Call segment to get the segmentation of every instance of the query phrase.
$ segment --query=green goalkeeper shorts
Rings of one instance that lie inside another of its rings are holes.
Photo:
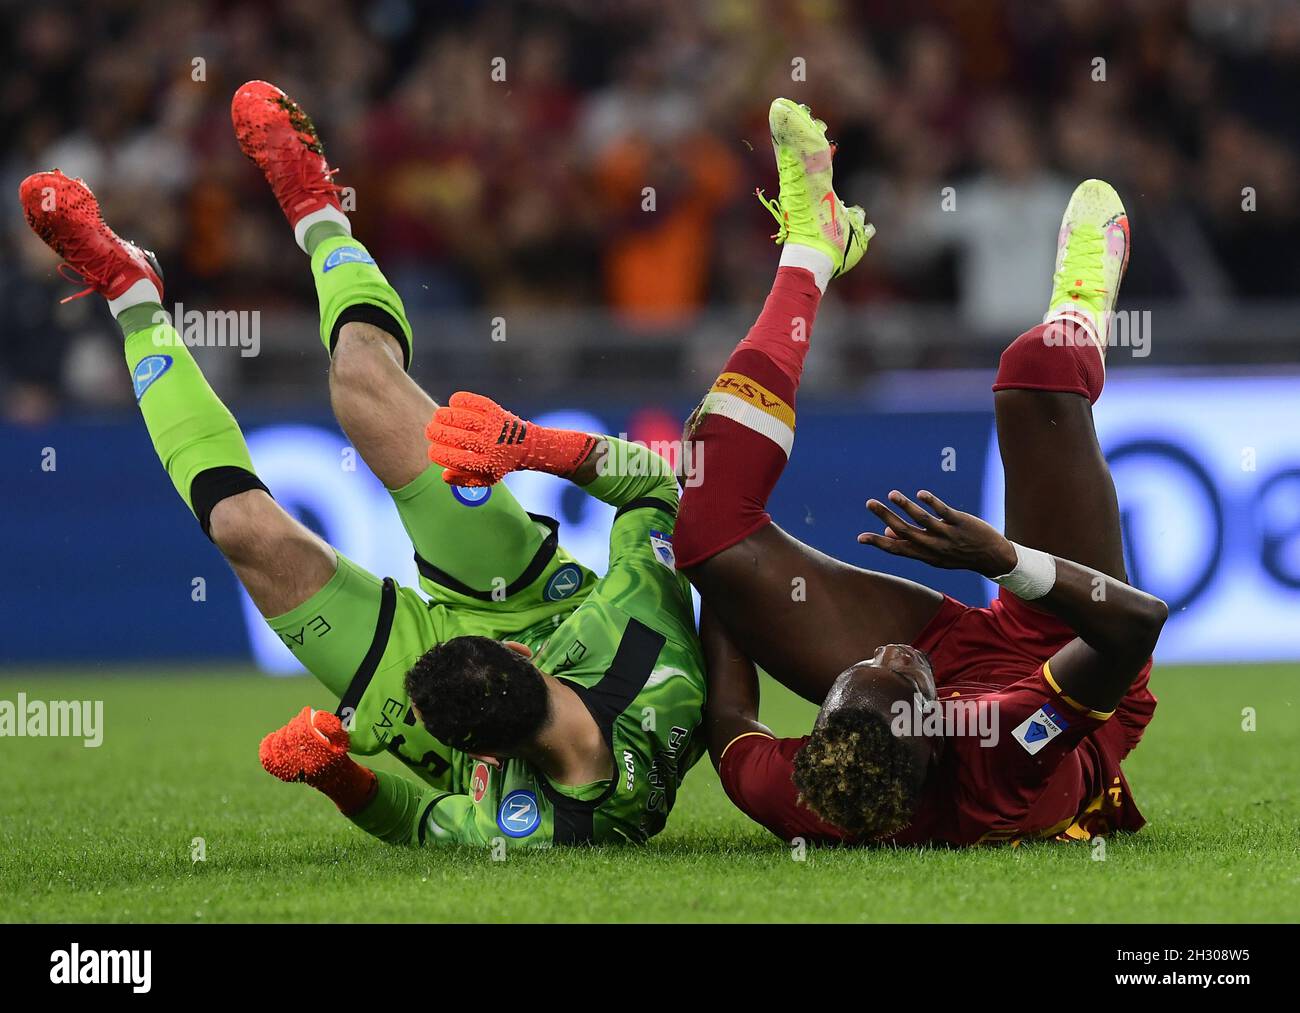
[[[536,650],[589,593],[597,578],[558,545],[558,523],[526,512],[503,483],[484,490],[447,486],[438,466],[432,466],[410,484],[391,493],[415,552],[422,595],[387,578],[380,579],[339,554],[335,576],[317,593],[293,611],[267,621],[302,664],[340,700],[339,712],[351,734],[352,752],[369,754],[388,749],[437,787],[446,787],[452,751],[427,734],[413,717],[404,688],[405,674],[419,657],[438,643],[463,634],[518,640]]]

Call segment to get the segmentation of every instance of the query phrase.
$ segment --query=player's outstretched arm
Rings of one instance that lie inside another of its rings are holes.
[[[941,568],[975,570],[1066,622],[1079,636],[1051,659],[1051,673],[1063,693],[1090,709],[1107,712],[1115,708],[1150,657],[1169,612],[1164,602],[1121,581],[1080,564],[1015,544],[978,517],[953,509],[926,490],[917,494],[933,514],[895,490],[888,498],[908,519],[876,500],[868,501],[867,507],[888,526],[883,534],[862,533],[858,540],[897,555],[917,559]]]
[[[706,662],[707,684],[707,702],[705,716],[705,726],[710,757],[715,767],[719,767],[725,749],[739,737],[754,733],[771,735],[770,730],[758,720],[759,704],[759,686],[756,668],[751,660],[738,648],[722,624],[706,605],[701,609],[700,638]]]
[[[535,470],[567,478],[595,497],[618,508],[645,497],[661,500],[668,509],[675,510],[677,502],[676,482],[670,465],[663,457],[645,447],[609,437],[536,425],[523,419],[483,395],[457,391],[446,406],[438,408],[426,429],[430,459],[444,466],[443,480],[459,486],[493,485],[514,470]]]

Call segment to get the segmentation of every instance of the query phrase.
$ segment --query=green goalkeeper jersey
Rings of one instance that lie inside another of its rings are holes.
[[[503,759],[498,768],[437,742],[412,717],[400,681],[410,663],[398,662],[380,670],[364,694],[353,723],[354,748],[364,753],[387,747],[424,778],[425,785],[381,771],[376,799],[353,818],[362,828],[392,843],[458,842],[486,846],[643,842],[663,828],[683,776],[705,751],[698,731],[705,700],[704,662],[696,634],[689,584],[675,569],[671,539],[677,504],[676,484],[662,459],[641,448],[613,441],[624,464],[631,454],[631,477],[598,477],[585,491],[618,507],[611,531],[608,572],[599,579],[562,553],[535,576],[543,603],[557,579],[579,582],[561,610],[534,607],[526,594],[486,610],[482,602],[448,601],[445,587],[428,611],[435,621],[437,640],[470,633],[519,640],[534,649],[537,668],[565,682],[577,693],[599,726],[612,754],[611,778],[582,786],[556,785],[523,759]],[[511,618],[532,623],[521,630]]]

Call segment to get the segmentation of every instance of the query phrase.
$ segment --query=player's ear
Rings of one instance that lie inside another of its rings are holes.
[[[527,659],[531,659],[534,653],[531,648],[524,644],[513,640],[503,640],[503,645],[519,654]]]

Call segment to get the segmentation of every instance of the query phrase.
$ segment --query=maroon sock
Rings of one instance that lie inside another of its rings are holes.
[[[802,268],[780,267],[777,272],[774,284],[759,316],[747,335],[738,345],[736,352],[752,347],[771,359],[796,389],[800,381],[804,361],[810,344],[813,325],[822,294],[810,272]],[[793,408],[793,390],[789,400]]]
[[[1093,404],[1100,397],[1104,382],[1104,364],[1099,350],[1084,327],[1071,321],[1058,319],[1046,324],[1041,324],[1019,336],[1002,354],[993,390],[1020,389],[1074,393],[1087,397]]]
[[[811,273],[802,268],[779,268],[773,288],[756,323],[737,347],[697,411],[690,438],[693,444],[693,475],[683,492],[674,539],[678,567],[686,569],[736,544],[771,521],[765,505],[785,465],[794,439],[795,397],[821,294]]]

